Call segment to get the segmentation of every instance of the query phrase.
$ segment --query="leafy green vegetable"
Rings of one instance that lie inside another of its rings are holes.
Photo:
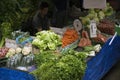
[[[36,55],[35,58],[36,63],[37,65],[37,69],[31,73],[34,74],[38,79],[39,80],[82,80],[82,75],[83,77],[86,67],[86,63],[85,59],[87,56],[85,52],[77,52],[73,50],[69,50],[66,54],[61,55],[60,53],[56,53],[55,51],[45,51],[41,53]]]
[[[0,34],[1,34],[0,47],[4,47],[3,46],[5,42],[5,38],[10,38],[12,36],[10,35],[12,31],[11,24],[10,22],[2,22],[2,24],[0,26],[1,33]]]
[[[33,41],[32,44],[38,47],[41,51],[50,50],[55,50],[60,44],[61,46],[61,40],[60,36],[51,31],[43,31],[36,33],[36,37]]]
[[[45,51],[39,54],[36,54],[35,57],[35,61],[37,66],[38,66],[46,62],[52,62],[50,61],[54,62],[55,60],[55,62],[59,59],[60,55],[61,54],[59,54],[54,51]]]
[[[1,26],[2,36],[2,37],[7,38],[9,38],[12,31],[11,24],[10,22],[3,22],[0,26]]]

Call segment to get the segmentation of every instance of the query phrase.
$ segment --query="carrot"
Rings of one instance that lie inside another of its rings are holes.
[[[70,29],[68,28],[65,32],[62,39],[62,46],[63,48],[68,45],[72,43],[78,39],[79,39],[79,36],[76,30],[74,29]]]

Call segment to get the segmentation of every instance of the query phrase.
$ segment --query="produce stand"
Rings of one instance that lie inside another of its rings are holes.
[[[119,20],[116,20],[115,17],[113,8],[107,2],[107,7],[104,9],[89,9],[86,15],[87,16],[81,16],[77,19],[73,21],[73,25],[66,26],[62,28],[60,28],[50,27],[50,30],[45,30],[37,32],[36,35],[32,36],[27,32],[17,31],[11,32],[13,36],[8,36],[11,34],[4,34],[7,33],[7,29],[3,34],[3,31],[7,25],[8,29],[11,27],[10,23],[4,22],[2,24],[2,28],[1,26],[2,32],[2,39],[0,42],[0,80],[36,80],[34,79],[43,80],[101,80],[104,75],[113,67],[115,63],[120,60],[120,35],[120,25]],[[117,26],[116,24],[117,21]]]
[[[87,61],[87,67],[85,71],[85,76],[84,74],[83,80],[88,80],[89,77],[89,80],[100,80],[112,67],[115,63],[119,60],[120,56],[118,53],[119,53],[119,47],[120,49],[119,44],[120,37],[118,36],[116,37],[115,38],[112,44],[109,46],[109,43],[111,39],[110,39],[106,42],[102,48],[99,53],[95,54],[97,55],[91,58]],[[67,46],[63,48],[59,48],[62,53],[64,54],[70,50],[71,49],[75,49],[80,40],[76,40],[76,41],[71,44],[70,44]],[[15,73],[16,74],[25,74],[24,72],[19,70],[19,71],[15,69],[9,68],[0,68],[1,69],[6,70],[4,71],[8,70],[10,71],[7,73],[9,75],[9,72],[13,72],[12,71],[16,71],[18,73]],[[15,75],[14,74],[14,72],[13,75],[11,75],[7,77],[11,77]],[[27,76],[30,76],[29,73],[26,73]],[[24,77],[25,76],[21,77],[26,79],[24,80],[28,80]],[[5,78],[5,76],[2,76],[2,78]],[[34,80],[34,78],[31,78],[31,80]],[[0,74],[0,75],[4,75],[2,74],[4,73]],[[102,70],[102,74],[101,72]],[[13,80],[12,78],[11,80]]]
[[[85,74],[83,78],[83,80],[100,80],[113,66],[116,62],[120,60],[120,56],[119,51],[120,53],[119,47],[120,49],[120,42],[119,44],[120,40],[120,36],[116,36],[112,44],[110,46],[109,43],[111,39],[108,40],[104,45],[101,50],[96,56],[91,58],[87,63],[87,66]],[[19,76],[15,78],[18,79],[22,79],[20,78],[27,80],[28,80],[29,77],[29,80],[35,80],[33,76],[28,74],[25,72],[20,71],[16,70],[14,70],[6,68],[0,68],[0,69],[2,73],[0,73],[0,75],[7,75],[6,77],[4,76],[5,77],[1,76],[0,79],[6,80],[4,78],[8,79],[9,77],[9,80],[14,80],[11,78],[16,76],[14,75],[21,75],[22,77]],[[3,73],[2,71],[4,71],[4,73]],[[12,73],[12,74],[9,73],[13,72]]]

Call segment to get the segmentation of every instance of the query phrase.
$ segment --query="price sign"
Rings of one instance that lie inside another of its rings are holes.
[[[96,23],[93,19],[90,23],[90,37],[92,38],[97,37],[97,30]]]

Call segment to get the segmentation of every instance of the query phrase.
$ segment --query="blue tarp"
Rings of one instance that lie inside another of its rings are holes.
[[[0,80],[35,80],[35,77],[33,75],[29,74],[27,73],[29,72],[18,71],[20,70],[14,70],[6,68],[0,68]]]
[[[87,62],[87,66],[85,74],[83,78],[83,80],[100,80],[113,66],[116,62],[120,60],[120,36],[116,36],[115,39],[114,39],[112,44],[110,46],[109,43],[111,39],[108,40],[104,45],[101,50],[97,55]]]

